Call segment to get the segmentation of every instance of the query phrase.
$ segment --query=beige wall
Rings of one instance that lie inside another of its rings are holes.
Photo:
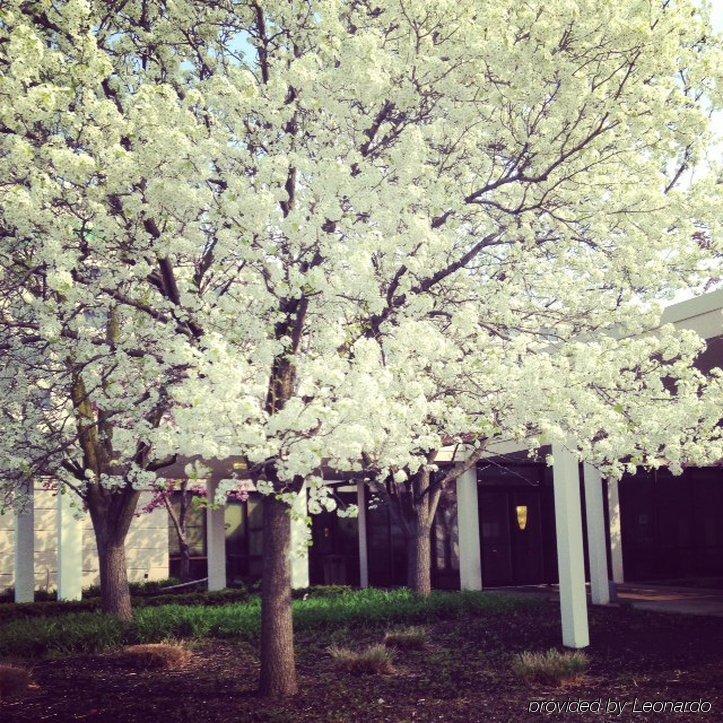
[[[13,571],[14,565],[14,523],[12,514],[0,515],[0,592],[13,585],[14,577]]]
[[[165,509],[159,508],[150,513],[135,517],[126,540],[129,577],[131,581],[156,580],[168,578],[168,517]],[[57,529],[56,514],[57,498],[50,492],[36,488],[35,495],[35,552],[34,559],[36,588],[53,590],[57,587]],[[12,586],[14,581],[14,515],[10,513],[0,516],[0,591]],[[86,514],[83,521],[83,587],[98,583],[99,579],[96,547],[90,517]],[[138,509],[142,508],[148,501],[150,493],[143,493]]]

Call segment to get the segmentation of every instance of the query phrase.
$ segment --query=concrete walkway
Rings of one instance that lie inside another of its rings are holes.
[[[710,615],[723,617],[723,590],[686,587],[672,587],[646,584],[623,583],[618,586],[618,597],[620,602],[630,604],[636,608],[666,612],[672,612],[695,615]]]
[[[695,615],[723,616],[723,589],[708,589],[689,587],[676,587],[651,584],[622,583],[617,586],[618,600],[611,605],[629,605],[637,609]],[[529,593],[547,596],[551,600],[556,600],[558,596],[557,585],[532,585],[488,589],[492,591]]]

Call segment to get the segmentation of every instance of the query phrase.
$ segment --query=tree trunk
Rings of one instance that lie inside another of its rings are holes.
[[[431,594],[431,526],[417,522],[407,540],[407,583],[409,588],[420,596],[426,597]]]
[[[191,564],[190,555],[190,548],[188,544],[180,540],[179,549],[179,578],[181,582],[187,582],[191,580],[190,562]]]
[[[128,622],[132,617],[132,610],[126,563],[125,540],[141,493],[129,487],[119,491],[104,490],[98,486],[91,486],[88,491],[87,502],[94,530],[99,561],[100,574],[101,604],[103,612]]]
[[[127,621],[132,620],[132,608],[127,573],[124,540],[120,542],[114,540],[103,543],[98,542],[98,550],[100,573],[101,602],[103,612],[117,617],[122,620]]]
[[[261,605],[261,668],[260,691],[263,696],[276,698],[293,695],[298,691],[294,655],[291,586],[291,573],[289,556],[291,543],[291,522],[288,506],[270,494],[263,498],[263,559]]]

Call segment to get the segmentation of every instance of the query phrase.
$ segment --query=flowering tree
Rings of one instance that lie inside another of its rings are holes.
[[[219,141],[217,199],[208,221],[221,231],[213,253],[219,268],[240,269],[232,294],[249,312],[240,320],[235,304],[213,305],[216,328],[236,351],[234,383],[224,385],[224,400],[213,399],[221,363],[209,364],[198,378],[218,415],[233,420],[231,425],[199,432],[197,438],[228,452],[243,449],[264,493],[264,565],[262,637],[262,689],[277,694],[295,691],[287,557],[290,536],[287,504],[304,483],[322,498],[321,464],[363,472],[392,426],[392,439],[402,440],[385,471],[414,456],[411,473],[434,461],[441,434],[422,440],[406,426],[433,397],[440,371],[419,391],[420,371],[437,363],[431,343],[450,337],[462,378],[485,375],[487,396],[463,407],[484,439],[510,429],[517,437],[539,430],[555,440],[576,429],[585,451],[613,461],[631,453],[628,407],[642,385],[660,393],[660,376],[637,383],[637,370],[651,362],[639,348],[626,367],[623,351],[609,350],[614,337],[642,330],[641,309],[666,292],[704,281],[716,260],[714,176],[688,177],[709,141],[704,96],[716,52],[702,12],[686,3],[600,9],[592,4],[541,4],[391,2],[378,5],[321,3],[255,4],[239,15],[251,52],[217,51],[233,66],[224,97],[206,95]],[[578,367],[579,385],[556,384],[538,405],[531,393],[540,373],[559,374]],[[391,347],[415,350],[421,361],[401,374],[387,364]],[[500,425],[498,412],[506,409],[505,381],[518,374],[514,404]],[[453,409],[436,416],[443,427],[463,428]],[[684,365],[696,342],[675,339]],[[583,370],[591,357],[604,364],[596,375]],[[582,340],[607,329],[603,339],[586,347]],[[624,383],[601,385],[622,372]],[[565,347],[556,355],[542,353],[549,346]],[[538,362],[518,363],[534,352]]]
[[[666,328],[643,336],[621,338],[602,328],[592,338],[551,343],[499,326],[494,337],[469,327],[458,340],[450,328],[443,333],[429,325],[424,350],[410,346],[402,339],[385,339],[384,354],[373,395],[364,390],[365,411],[377,423],[377,445],[366,450],[364,460],[370,487],[390,508],[405,537],[408,560],[407,585],[418,593],[428,595],[431,590],[431,528],[443,489],[485,455],[499,454],[500,444],[513,442],[534,452],[554,441],[569,446],[613,479],[641,465],[656,468],[666,464],[677,471],[685,464],[707,465],[723,459],[723,440],[720,427],[723,380],[719,370],[707,378],[693,366],[702,342],[695,333]],[[647,323],[654,326],[657,314],[653,313]]]
[[[181,582],[188,582],[192,579],[190,568],[191,559],[190,546],[188,538],[188,524],[190,513],[199,505],[199,501],[205,499],[206,493],[205,487],[192,482],[186,478],[178,480],[172,480],[157,488],[151,499],[141,510],[141,514],[150,513],[159,508],[165,508],[173,525],[174,533],[177,539],[179,554],[179,569],[178,576]],[[173,504],[177,498],[178,506]]]
[[[187,222],[198,214],[190,203],[183,209],[180,192],[192,172],[192,163],[179,147],[194,144],[194,128],[205,129],[185,103],[156,82],[143,83],[133,68],[134,50],[82,2],[63,3],[56,9],[41,3],[9,2],[0,11],[0,227],[0,317],[1,341],[0,388],[4,400],[0,468],[5,498],[21,505],[24,485],[41,475],[50,475],[81,497],[91,516],[97,542],[103,609],[126,619],[131,613],[123,544],[141,491],[156,479],[156,470],[173,457],[175,431],[167,423],[172,389],[185,375],[201,331],[178,312],[180,297],[167,239],[183,239]]]
[[[164,508],[168,513],[178,545],[179,555],[179,577],[182,583],[192,581],[190,565],[191,561],[191,546],[188,536],[188,523],[193,511],[206,510],[209,506],[224,505],[230,501],[243,502],[249,498],[248,490],[232,478],[225,480],[218,487],[216,495],[220,500],[208,500],[207,495],[207,488],[204,481],[212,472],[202,462],[196,460],[185,465],[184,472],[186,476],[179,479],[166,479],[159,476],[150,484],[153,491],[151,498],[138,514],[148,514],[159,508]]]
[[[2,20],[3,103],[2,203],[5,255],[18,238],[42,247],[41,259],[72,288],[52,289],[50,304],[37,304],[24,290],[17,298],[31,307],[7,312],[10,321],[56,315],[82,291],[83,311],[66,311],[60,329],[87,322],[86,304],[115,307],[124,315],[105,344],[114,356],[120,346],[129,389],[119,400],[136,411],[112,433],[163,450],[212,456],[243,455],[263,497],[264,559],[262,590],[261,688],[269,696],[296,691],[288,556],[291,536],[288,504],[306,484],[314,508],[326,500],[320,470],[325,463],[339,470],[426,473],[440,444],[439,423],[460,432],[464,420],[451,404],[433,408],[435,378],[486,381],[477,404],[460,406],[480,439],[510,430],[521,436],[538,429],[554,438],[585,429],[581,448],[612,460],[629,453],[629,434],[599,437],[598,431],[622,426],[632,394],[597,402],[592,384],[625,369],[601,341],[587,358],[583,338],[601,330],[634,331],[642,308],[656,296],[705,281],[716,253],[714,175],[694,174],[709,142],[706,113],[718,53],[703,10],[694,2],[596,4],[588,0],[555,3],[469,0],[292,1],[65,2],[59,8],[11,0]],[[578,386],[555,385],[575,398],[568,406],[531,397],[541,373],[582,372],[588,357],[603,365]],[[388,363],[393,349],[412,349],[415,377]],[[168,401],[149,422],[141,422],[145,393]],[[27,433],[22,394],[15,412],[18,447]],[[507,377],[520,377],[509,410],[503,391]],[[146,366],[156,354],[162,386],[152,384]],[[35,361],[23,350],[12,368],[34,369]],[[451,352],[439,355],[429,346],[449,337]],[[384,456],[385,439],[394,444],[396,461]],[[86,264],[86,245],[103,261]],[[589,407],[597,413],[587,430],[584,415]],[[452,362],[449,375],[430,367]],[[631,366],[627,386],[634,387],[636,365]],[[546,355],[551,344],[570,350]]]

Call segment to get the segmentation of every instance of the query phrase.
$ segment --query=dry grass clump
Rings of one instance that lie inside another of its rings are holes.
[[[27,669],[9,664],[0,664],[0,699],[22,692],[28,688],[32,681],[31,675]]]
[[[567,651],[561,652],[555,649],[551,649],[544,653],[526,651],[515,658],[512,667],[514,672],[525,680],[543,683],[560,684],[580,676],[587,668],[589,661],[585,653],[578,651]]]
[[[328,651],[338,669],[358,675],[365,674],[391,674],[395,672],[393,665],[393,654],[382,644],[375,644],[359,651],[354,651],[348,648],[335,645],[329,647]]]
[[[158,644],[141,644],[128,646],[117,653],[114,657],[121,665],[137,670],[148,670],[175,669],[184,666],[191,657],[189,650],[180,645],[160,643]]]
[[[404,628],[387,632],[384,639],[384,644],[389,647],[408,650],[419,650],[425,647],[427,640],[427,632],[424,627],[414,626],[409,626]]]

